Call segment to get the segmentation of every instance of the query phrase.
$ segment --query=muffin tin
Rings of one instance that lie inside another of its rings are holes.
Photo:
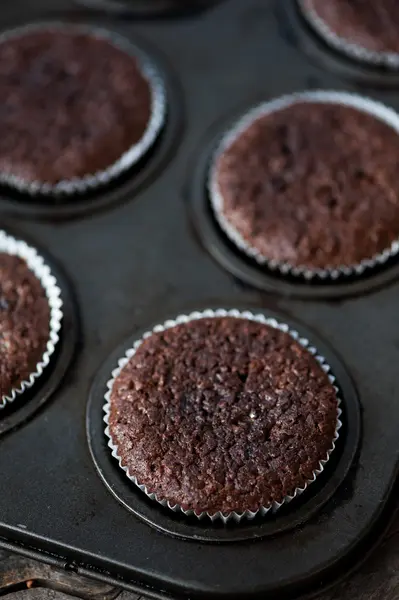
[[[234,118],[256,103],[299,90],[320,88],[352,91],[378,99],[399,111],[399,85],[393,74],[367,70],[333,53],[308,31],[292,1],[225,0],[180,18],[118,19],[115,11],[109,13],[80,8],[71,0],[12,1],[2,13],[1,28],[52,19],[88,23],[124,34],[150,55],[164,74],[169,104],[166,129],[144,162],[109,187],[86,196],[34,200],[2,190],[0,201],[2,227],[38,248],[60,281],[64,305],[61,344],[43,380],[0,415],[0,470],[4,483],[0,497],[0,545],[83,574],[114,583],[155,598],[211,598],[264,597],[295,598],[338,579],[363,558],[382,533],[395,505],[399,466],[396,379],[399,344],[397,309],[399,263],[394,260],[364,277],[314,284],[273,274],[242,256],[228,241],[213,220],[206,193],[206,176],[213,147]],[[343,425],[336,449],[322,476],[298,499],[271,517],[226,526],[176,515],[149,500],[129,482],[106,446],[102,409],[106,383],[117,360],[145,330],[177,314],[221,306],[255,311],[283,320],[310,340],[330,363],[342,396]]]
[[[221,0],[152,0],[149,2],[146,0],[75,0],[76,3],[96,10],[106,10],[119,15],[123,15],[146,18],[168,17],[191,15],[194,11],[199,12]]]

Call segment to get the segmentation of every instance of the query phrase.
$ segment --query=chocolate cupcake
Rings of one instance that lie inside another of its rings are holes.
[[[399,164],[399,116],[394,111],[375,101],[343,92],[315,91],[285,96],[255,108],[243,117],[222,140],[215,154],[210,173],[209,187],[211,204],[220,226],[230,239],[249,256],[273,269],[310,279],[315,276],[336,278],[341,275],[359,274],[396,254],[399,248],[399,185],[397,175]]]
[[[16,240],[0,230],[0,408],[4,408],[7,402],[11,402],[34,383],[48,364],[58,342],[62,316],[61,307],[60,290],[49,268],[35,250],[24,242]]]
[[[299,0],[300,9],[308,22],[325,41],[337,50],[354,59],[367,62],[371,64],[399,69],[399,42],[398,38],[399,22],[399,14],[397,2],[393,0],[327,0]]]
[[[109,446],[130,479],[151,498],[172,509],[197,516],[224,520],[249,518],[275,510],[304,491],[322,470],[334,448],[340,426],[337,388],[325,362],[307,342],[286,326],[264,316],[235,310],[209,310],[168,321],[143,336],[119,363],[108,386],[105,408]]]
[[[0,114],[0,181],[25,192],[47,194],[82,192],[108,182],[137,163],[153,144],[163,124],[165,116],[165,97],[163,85],[155,69],[137,48],[121,37],[103,30],[83,26],[50,24],[23,27],[6,33],[0,39],[0,90],[3,108]]]

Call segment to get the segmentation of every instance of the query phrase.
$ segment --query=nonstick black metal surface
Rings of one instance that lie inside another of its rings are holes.
[[[141,168],[110,189],[52,205],[2,193],[0,200],[1,226],[37,244],[68,275],[80,314],[81,336],[73,362],[48,402],[27,422],[18,421],[19,407],[15,404],[13,414],[21,426],[0,437],[0,532],[2,545],[49,562],[161,598],[172,596],[179,598],[295,597],[339,577],[368,551],[393,509],[397,482],[399,437],[397,366],[399,349],[397,264],[363,280],[331,284],[326,293],[308,284],[279,280],[260,272],[252,282],[238,266],[233,270],[219,257],[194,211],[206,209],[202,175],[210,146],[236,112],[259,101],[289,92],[315,87],[350,90],[369,95],[399,109],[399,92],[391,76],[371,73],[334,55],[303,28],[290,0],[227,0],[183,19],[117,20],[115,16],[86,12],[67,0],[31,2],[29,9],[24,0],[10,0],[3,9],[1,26],[8,27],[35,19],[79,19],[122,32],[144,47],[164,69],[171,103],[167,130]],[[345,423],[338,451],[320,482],[286,512],[261,522],[225,528],[181,520],[143,499],[107,454],[101,428],[102,406],[106,370],[140,332],[169,317],[202,307],[245,307],[276,314],[294,324],[319,345],[330,360],[344,396]],[[40,386],[27,402],[39,402],[45,388]],[[359,416],[356,397],[361,403],[362,436],[359,443]],[[61,352],[53,366],[53,373],[65,363]],[[69,326],[62,329],[67,341]]]
[[[147,0],[75,0],[76,3],[98,11],[106,10],[119,16],[119,15],[144,18],[175,17],[187,16],[205,9],[216,4],[219,0],[151,0],[150,2]]]

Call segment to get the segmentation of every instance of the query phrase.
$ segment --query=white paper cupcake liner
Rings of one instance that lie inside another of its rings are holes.
[[[305,0],[297,0],[301,13],[311,28],[328,44],[335,50],[340,52],[350,58],[375,67],[382,67],[394,70],[399,69],[399,53],[387,51],[377,51],[368,49],[356,43],[351,42],[335,33],[324,20],[320,17],[315,9]]]
[[[44,370],[49,363],[52,355],[59,340],[59,334],[63,317],[62,308],[61,291],[57,284],[57,280],[51,272],[49,267],[35,249],[22,240],[18,240],[8,234],[4,231],[0,229],[0,253],[5,253],[17,256],[23,259],[28,267],[40,282],[47,298],[50,310],[49,337],[44,353],[41,359],[37,364],[34,371],[29,376],[29,378],[22,381],[19,386],[11,390],[7,395],[3,395],[0,399],[0,409],[3,409],[7,404],[12,402],[26,390],[34,385],[36,381],[42,374]]]
[[[316,478],[323,472],[324,468],[336,446],[342,424],[340,419],[342,412],[340,407],[341,401],[339,390],[335,383],[335,379],[327,362],[310,343],[307,339],[302,337],[287,325],[272,318],[267,318],[262,314],[255,314],[249,311],[219,309],[215,310],[210,309],[200,312],[196,312],[186,315],[180,315],[176,319],[170,320],[156,326],[150,331],[146,332],[125,354],[118,362],[118,366],[112,372],[112,377],[107,383],[107,391],[104,397],[105,401],[103,408],[105,414],[104,421],[106,425],[105,432],[112,454],[128,477],[135,485],[151,499],[175,512],[180,512],[187,516],[194,516],[199,519],[208,518],[212,521],[222,520],[225,524],[231,521],[239,522],[243,519],[253,519],[259,515],[263,516],[269,513],[274,513],[282,506],[290,502],[295,498],[301,495]],[[337,418],[336,427],[331,447],[323,460],[320,460],[318,468],[314,470],[312,476],[303,487],[295,489],[292,495],[287,496],[280,502],[274,502],[267,506],[263,506],[255,511],[248,510],[241,513],[233,511],[228,513],[217,512],[213,514],[206,512],[197,513],[193,510],[186,510],[181,506],[170,502],[158,496],[147,487],[139,482],[135,476],[123,463],[118,453],[118,447],[113,442],[109,427],[109,419],[111,407],[111,394],[115,380],[145,339],[151,335],[190,321],[205,318],[213,318],[215,317],[230,317],[255,321],[280,330],[287,333],[309,352],[321,366],[335,390],[337,402]]]
[[[274,112],[282,110],[299,102],[337,104],[351,107],[368,114],[382,121],[391,127],[399,134],[399,113],[381,103],[370,98],[351,93],[326,90],[314,90],[295,93],[283,96],[261,104],[250,110],[234,124],[232,128],[222,137],[213,156],[208,179],[208,193],[213,212],[219,225],[228,238],[241,250],[259,264],[285,275],[291,275],[301,277],[307,280],[318,279],[325,280],[330,279],[334,280],[343,276],[361,275],[367,271],[385,263],[399,253],[399,238],[382,252],[352,265],[342,265],[338,267],[313,268],[292,265],[287,262],[280,262],[269,258],[250,245],[225,217],[223,212],[224,200],[217,181],[217,167],[219,158],[239,137],[246,129],[259,119]]]
[[[27,181],[22,178],[9,173],[0,172],[0,183],[32,196],[40,195],[45,196],[53,196],[81,194],[107,184],[131,168],[140,161],[154,144],[165,123],[167,107],[166,92],[163,79],[155,66],[143,51],[121,35],[106,29],[87,25],[56,22],[43,22],[45,23],[30,24],[7,31],[0,35],[0,43],[15,37],[19,37],[33,31],[53,31],[58,29],[75,32],[80,32],[91,35],[96,38],[107,40],[115,47],[136,59],[139,69],[149,84],[151,91],[151,115],[146,128],[140,140],[134,144],[120,156],[118,160],[105,169],[87,175],[53,183],[38,181]]]

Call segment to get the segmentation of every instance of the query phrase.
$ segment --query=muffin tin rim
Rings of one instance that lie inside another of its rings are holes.
[[[133,16],[144,19],[155,19],[163,17],[190,17],[201,11],[210,9],[215,5],[224,0],[198,0],[198,6],[189,8],[185,5],[180,6],[175,1],[175,6],[168,7],[163,5],[159,7],[144,8],[144,4],[137,7],[132,6],[125,0],[116,0],[114,5],[111,0],[73,0],[78,4],[91,9],[107,11],[111,15],[125,15]]]

